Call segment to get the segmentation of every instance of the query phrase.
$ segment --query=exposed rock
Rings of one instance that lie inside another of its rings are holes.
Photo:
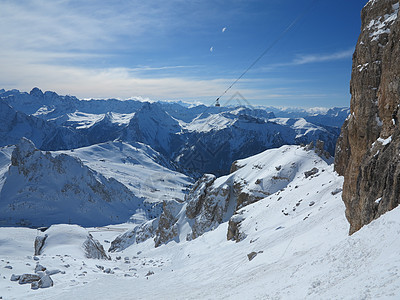
[[[187,216],[192,219],[199,214],[200,211],[206,197],[206,190],[212,185],[216,178],[213,174],[204,174],[194,185],[189,193],[188,197],[186,197],[187,201],[187,205],[186,212]]]
[[[19,280],[21,275],[18,275],[12,274],[10,280],[13,281],[18,281]]]
[[[46,269],[47,268],[43,266],[40,264],[38,262],[35,268],[35,273],[39,272],[40,271],[45,271]]]
[[[253,260],[257,255],[259,253],[252,251],[254,252],[252,252],[248,254],[247,255],[249,261]]]
[[[40,279],[38,283],[39,283],[39,288],[47,288],[53,286],[53,281],[49,275],[46,275],[44,276]]]
[[[155,247],[159,246],[175,239],[178,235],[178,229],[177,222],[179,217],[179,213],[184,205],[174,200],[172,201],[163,201],[163,212],[159,218],[158,227],[156,231],[156,236],[154,240],[155,242]]]
[[[134,244],[142,242],[146,240],[155,236],[157,228],[159,223],[159,219],[158,218],[146,222],[142,224],[137,226],[131,230],[129,230],[115,238],[111,243],[110,247],[108,251],[111,252],[116,252],[121,251]]]
[[[237,242],[242,241],[247,236],[242,232],[240,231],[240,227],[241,223],[244,219],[243,219],[242,215],[238,214],[234,214],[230,219],[228,223],[227,240],[233,240]]]
[[[229,221],[227,236],[228,240],[241,241],[247,237],[240,229],[241,218],[239,213],[241,209],[286,187],[301,168],[301,174],[307,170],[302,167],[302,163],[297,164],[292,161],[292,156],[290,146],[286,146],[279,149],[270,150],[259,154],[253,157],[235,162],[234,164],[241,167],[229,175],[217,178],[213,175],[206,174],[195,183],[192,189],[186,197],[184,203],[172,202],[168,205],[164,205],[164,211],[161,216],[155,239],[156,247],[172,240],[181,241],[185,236],[187,240],[192,240],[217,227],[222,223]],[[285,165],[271,168],[271,160],[275,160],[277,156],[284,156]],[[304,149],[297,147],[296,151],[304,151]],[[318,172],[317,168],[312,172]]]
[[[34,244],[35,254],[34,252],[35,257],[36,255],[40,255],[45,243],[45,241],[48,236],[47,234],[43,236],[36,236]]]
[[[90,233],[83,245],[84,250],[85,252],[85,256],[88,258],[100,259],[111,260],[111,259],[106,253],[103,247],[100,243],[100,242],[93,238],[93,237]]]
[[[305,178],[307,178],[316,174],[319,172],[319,169],[315,167],[314,168],[308,171],[304,172]]]
[[[41,277],[39,281],[35,281],[31,283],[31,289],[46,288],[52,287],[54,285],[53,281],[49,275],[43,275],[45,276]]]
[[[387,211],[397,206],[400,200],[400,183],[399,138],[398,109],[400,102],[400,26],[398,16],[399,0],[377,0],[369,1],[362,11],[362,28],[353,58],[352,76],[350,86],[351,96],[351,113],[344,123],[336,148],[335,163],[335,170],[345,177],[342,196],[346,207],[346,216],[350,224],[350,235]],[[378,204],[374,202],[377,198],[381,198]]]
[[[62,270],[56,269],[52,269],[54,270],[46,270],[45,273],[47,275],[54,275],[62,272],[60,271]]]
[[[39,281],[40,280],[40,276],[36,274],[22,274],[19,279],[19,284],[22,284],[31,283],[35,281]]]
[[[149,272],[145,275],[146,277],[156,274],[152,271],[148,271]]]

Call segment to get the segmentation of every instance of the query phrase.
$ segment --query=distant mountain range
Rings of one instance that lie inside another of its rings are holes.
[[[47,91],[43,93],[40,89],[35,88],[29,93],[14,90],[8,91],[0,90],[0,146],[15,144],[23,137],[30,138],[40,150],[68,150],[112,141],[139,142],[146,144],[163,155],[180,171],[194,177],[199,177],[204,173],[211,173],[220,176],[228,173],[232,162],[258,153],[267,149],[279,147],[286,144],[305,144],[319,140],[325,142],[325,149],[333,155],[340,128],[349,112],[349,108],[335,108],[327,110],[286,109],[234,106],[223,107],[191,106],[168,102],[142,102],[135,100],[80,100],[72,96],[61,96],[54,92]]]

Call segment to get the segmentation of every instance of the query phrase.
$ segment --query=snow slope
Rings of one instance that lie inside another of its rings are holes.
[[[58,151],[54,153],[64,153],[79,158],[84,164],[108,178],[114,178],[125,185],[139,198],[144,198],[147,203],[159,203],[165,200],[179,199],[182,200],[187,190],[191,185],[191,179],[183,174],[173,171],[175,167],[161,155],[145,144],[139,143],[132,143],[130,144],[119,141],[99,144],[67,151]]]
[[[132,145],[120,142],[111,142],[68,151],[49,152],[45,153],[37,150],[30,141],[24,139],[15,147],[0,147],[0,221],[2,225],[15,225],[48,226],[55,223],[74,223],[82,225],[103,225],[119,223],[129,220],[138,224],[158,216],[161,212],[160,202],[175,199],[183,199],[187,189],[191,184],[191,179],[184,175],[172,170],[174,166],[158,153],[146,145],[138,143]]]
[[[259,201],[244,207],[238,211],[241,221],[240,229],[246,236],[241,242],[227,241],[227,222],[191,241],[171,242],[154,249],[153,239],[133,245],[118,253],[111,253],[111,261],[84,258],[81,253],[62,256],[50,251],[38,257],[40,264],[51,269],[58,269],[66,273],[53,275],[54,287],[32,291],[29,286],[10,281],[10,275],[33,271],[35,262],[31,256],[33,249],[34,230],[23,228],[0,228],[1,253],[0,268],[0,295],[5,299],[83,299],[293,299],[398,299],[400,294],[400,208],[395,209],[348,237],[348,224],[345,218],[340,189],[343,179],[335,174],[332,165],[325,164],[306,151],[295,147],[285,147],[278,150],[286,152],[281,155],[275,151],[264,155],[276,156],[269,164],[259,165],[261,157],[252,157],[239,162],[242,178],[250,182],[253,172],[245,170],[255,165],[264,170],[264,178],[273,177],[279,164],[286,171],[294,163],[298,166],[304,163],[304,170],[317,164],[319,171],[306,177],[302,169],[294,173],[287,185]],[[118,235],[124,225],[101,228],[88,228],[89,232],[107,248],[108,242]],[[78,236],[83,229],[76,228]],[[247,257],[253,252],[251,260]]]
[[[108,178],[84,165],[79,159],[64,154],[54,155],[37,150],[32,142],[23,138],[11,153],[11,165],[7,164],[0,169],[7,169],[2,178],[0,189],[0,224],[7,226],[13,225],[32,226],[47,226],[58,223],[74,223],[84,225],[101,225],[125,222],[137,211],[147,208],[142,199],[138,198],[124,185],[113,178]]]

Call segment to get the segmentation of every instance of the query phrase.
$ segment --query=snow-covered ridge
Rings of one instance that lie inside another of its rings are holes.
[[[319,157],[312,148],[304,148],[296,146],[284,146],[278,149],[272,149],[246,159],[235,162],[232,168],[234,172],[229,175],[218,178],[212,175],[204,175],[193,187],[184,202],[180,201],[172,201],[163,205],[163,213],[159,218],[157,231],[147,235],[148,237],[155,235],[155,247],[173,241],[180,242],[197,238],[203,234],[218,227],[221,223],[228,222],[234,214],[238,213],[240,209],[263,199],[278,195],[283,191],[293,186],[297,189],[304,185],[306,190],[311,188],[310,179],[321,176],[325,177],[324,172],[333,168],[326,163],[334,160]],[[117,243],[111,249],[120,251],[135,243],[137,236],[136,229],[119,237]],[[287,206],[280,213],[283,217],[292,213]],[[242,239],[244,236],[237,233],[228,238]],[[339,184],[334,187],[328,186],[332,193],[340,188]],[[332,177],[328,171],[325,176]],[[307,202],[307,196],[302,201]],[[299,206],[293,203],[293,207]],[[315,202],[309,206],[314,206]]]
[[[176,167],[173,165],[161,155],[150,147],[141,143],[132,143],[130,144],[119,141],[117,142],[109,142],[67,151],[58,151],[54,153],[64,153],[80,159],[84,164],[108,178],[114,178],[122,183],[138,197],[143,198],[145,202],[154,204],[175,199],[182,200],[187,190],[192,183],[190,178],[176,171]]]
[[[147,146],[138,144],[134,146],[121,143],[99,145],[62,153],[43,152],[35,148],[32,142],[23,138],[16,148],[5,148],[1,150],[0,183],[0,223],[4,226],[16,225],[29,226],[47,226],[57,223],[81,224],[85,226],[104,225],[127,222],[130,218],[132,222],[142,222],[158,216],[161,212],[160,204],[163,200],[176,199],[183,199],[186,190],[190,185],[190,179],[183,175],[167,169],[168,163],[156,152]]]
[[[235,162],[237,170],[228,176],[215,179],[208,177],[214,183],[198,190],[200,195],[206,190],[230,185],[237,181],[246,181],[245,191],[253,194],[257,190],[272,193],[237,210],[230,220],[190,241],[172,241],[155,249],[153,239],[129,243],[129,234],[120,235],[126,240],[122,251],[107,254],[112,260],[88,259],[82,246],[89,232],[106,250],[127,224],[88,229],[65,225],[53,226],[39,236],[49,235],[40,255],[33,257],[33,242],[38,234],[36,230],[24,228],[0,228],[0,257],[0,267],[3,275],[0,279],[0,293],[4,299],[15,298],[44,299],[99,298],[120,299],[133,297],[170,299],[193,298],[213,298],[224,299],[233,297],[251,299],[285,298],[292,299],[348,299],[371,298],[396,299],[400,292],[398,284],[399,280],[400,256],[396,249],[400,249],[399,222],[400,209],[396,208],[349,237],[341,194],[342,178],[337,175],[329,165],[312,151],[294,146],[286,146]],[[61,272],[52,276],[54,287],[33,291],[27,286],[9,281],[13,274],[33,273],[37,262],[52,272]],[[227,241],[227,231],[236,229],[238,239]],[[176,212],[170,210],[175,216],[187,218],[186,210]],[[137,228],[131,237],[145,237]],[[188,232],[179,220],[177,227],[181,232]],[[103,288],[112,285],[113,289]],[[188,226],[195,224],[187,222]]]
[[[180,170],[188,175],[197,177],[204,173],[213,173],[217,175],[227,174],[232,161],[256,154],[267,149],[281,146],[285,144],[306,144],[312,141],[323,140],[327,150],[333,154],[340,127],[347,114],[345,109],[333,109],[316,112],[303,110],[275,109],[274,113],[264,108],[234,107],[207,107],[203,105],[190,107],[182,106],[176,103],[166,103],[162,102],[150,103],[134,101],[106,100],[82,101],[70,96],[60,96],[53,92],[43,92],[36,88],[28,94],[17,91],[5,91],[0,94],[0,105],[6,106],[0,115],[0,120],[7,125],[0,129],[0,146],[15,144],[22,137],[30,138],[41,150],[68,150],[118,140],[126,142],[140,142],[148,145],[176,163]],[[269,120],[284,115],[299,121],[303,118],[307,121],[307,129],[298,122],[294,128],[290,123],[273,123]],[[12,121],[17,118],[17,122]]]

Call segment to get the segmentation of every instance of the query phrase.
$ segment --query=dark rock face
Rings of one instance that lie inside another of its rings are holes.
[[[34,255],[40,255],[44,246],[46,240],[48,236],[46,235],[44,236],[38,236],[35,238],[34,247]]]
[[[344,175],[343,197],[346,207],[346,216],[350,223],[350,235],[363,226],[399,204],[400,194],[399,134],[398,111],[400,100],[400,26],[398,16],[399,0],[370,0],[362,11],[362,28],[353,58],[352,77],[350,85],[351,96],[351,112],[344,124],[336,146],[335,169],[340,175]]]
[[[86,257],[88,258],[99,259],[110,260],[112,259],[108,256],[100,242],[93,238],[93,237],[90,233],[83,245],[85,252]]]

